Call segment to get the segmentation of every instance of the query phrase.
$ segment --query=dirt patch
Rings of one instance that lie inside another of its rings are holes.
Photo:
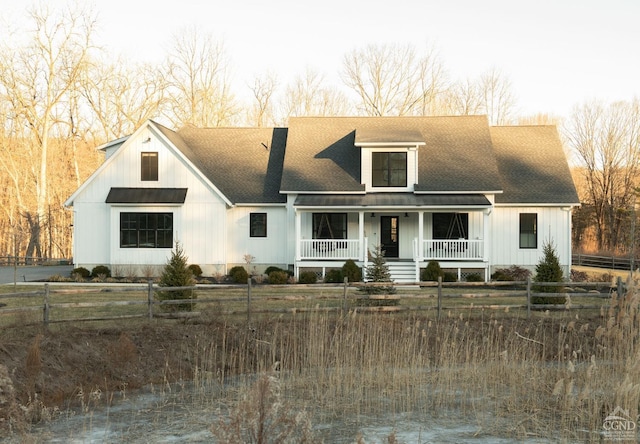
[[[71,326],[67,325],[51,326],[47,331],[42,327],[16,327],[4,328],[0,333],[0,425],[6,429],[19,430],[16,426],[7,426],[11,422],[18,424],[16,405],[23,406],[22,411],[32,416],[26,421],[39,422],[38,413],[35,407],[64,409],[81,403],[97,391],[105,395],[116,391],[133,390],[149,384],[161,384],[191,379],[194,367],[193,356],[193,344],[215,342],[219,329],[216,323],[204,323],[192,324],[163,320],[156,322],[136,322],[129,325],[105,327]]]

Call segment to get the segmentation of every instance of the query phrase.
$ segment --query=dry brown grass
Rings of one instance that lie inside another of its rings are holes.
[[[413,412],[433,417],[450,413],[477,423],[479,433],[515,439],[530,437],[599,442],[604,417],[620,406],[636,419],[640,397],[640,351],[636,344],[640,336],[639,293],[633,284],[623,299],[614,295],[612,307],[599,317],[582,320],[579,315],[561,318],[544,315],[534,320],[496,317],[481,320],[460,315],[438,321],[415,316],[365,314],[353,311],[343,319],[327,314],[306,313],[288,318],[271,319],[245,332],[242,340],[226,340],[201,363],[212,374],[268,374],[275,366],[287,389],[283,397],[298,406],[313,406],[320,413],[316,420],[352,415],[392,415],[404,412]],[[224,356],[222,367],[212,364]]]

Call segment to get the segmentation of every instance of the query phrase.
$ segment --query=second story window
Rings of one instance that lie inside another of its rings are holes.
[[[158,181],[158,152],[141,152],[141,181]]]
[[[372,185],[375,187],[407,187],[407,152],[372,152]]]

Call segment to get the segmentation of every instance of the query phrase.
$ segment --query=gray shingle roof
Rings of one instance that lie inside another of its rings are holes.
[[[501,190],[501,183],[493,150],[486,116],[458,116],[454,117],[365,117],[291,118],[282,182],[282,191],[317,192],[364,192],[364,186],[360,183],[361,155],[360,149],[355,146],[355,141],[373,141],[372,137],[379,138],[385,132],[392,134],[407,135],[425,142],[424,146],[419,146],[419,182],[416,186],[417,192],[480,192]]]
[[[189,125],[175,132],[158,125],[163,132],[208,179],[234,204],[267,203],[286,203],[286,196],[279,192],[280,180],[287,137],[287,129],[281,128],[197,128]]]
[[[452,117],[312,117],[292,118],[289,128],[199,128],[188,126],[176,132],[156,124],[158,129],[234,204],[269,203],[286,203],[286,192],[338,194],[364,194],[364,187],[361,183],[361,150],[355,143],[399,141],[398,137],[425,144],[418,147],[419,177],[414,191],[419,194],[457,193],[464,195],[496,192],[496,203],[575,204],[579,202],[562,147],[555,127],[535,126],[489,127],[486,116],[456,116]]]
[[[498,164],[502,179],[504,193],[496,196],[496,203],[511,204],[515,203],[568,204],[579,204],[579,199],[570,172],[567,160],[555,126],[511,126],[509,127],[490,127],[491,134],[494,147],[498,160]]]

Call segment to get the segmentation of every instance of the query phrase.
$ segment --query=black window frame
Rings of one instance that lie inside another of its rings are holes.
[[[173,213],[169,212],[122,212],[120,215],[120,248],[165,248],[169,249],[173,248]]]
[[[250,213],[250,237],[255,238],[267,237],[267,213],[261,212],[263,213]]]
[[[534,249],[538,248],[538,213],[519,213],[519,249]]]
[[[372,187],[407,187],[408,176],[407,165],[407,152],[401,151],[381,152],[383,151],[373,151],[371,159],[371,179]]]
[[[141,152],[141,181],[158,181],[158,152]]]
[[[348,239],[347,226],[348,228],[348,218],[347,213],[312,213],[312,226],[313,228],[312,239]]]
[[[432,214],[432,239],[444,240],[469,239],[469,213],[463,212],[441,212]]]

